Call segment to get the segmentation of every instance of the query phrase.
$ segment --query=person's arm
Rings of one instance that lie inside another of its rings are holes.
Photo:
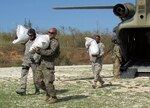
[[[104,55],[105,51],[105,49],[104,51],[105,47],[103,43],[102,43],[100,47],[100,52],[99,57],[102,57]]]
[[[40,49],[37,51],[36,52],[41,55],[47,56],[51,56],[55,53],[59,46],[59,44],[57,40],[52,40],[50,43],[50,49],[45,49],[47,50],[43,49]]]
[[[40,55],[36,53],[33,55],[33,58],[35,62],[35,63],[39,63],[41,58],[41,55]]]

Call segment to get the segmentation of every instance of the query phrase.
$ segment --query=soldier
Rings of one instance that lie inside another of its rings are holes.
[[[35,60],[34,61],[34,56],[37,55],[35,56],[39,56],[41,55],[35,54],[33,54],[29,52],[30,47],[33,43],[36,37],[36,33],[34,29],[33,30],[32,28],[28,30],[29,41],[27,41],[26,45],[25,43],[25,48],[24,59],[22,65],[21,75],[20,82],[20,86],[17,90],[16,93],[20,95],[25,95],[26,93],[27,80],[27,76],[29,72],[29,68],[31,67],[33,74],[33,80],[35,88],[35,94],[39,94],[40,92],[40,91],[36,84],[35,79],[36,75],[35,74],[36,67],[39,61],[39,59]]]
[[[114,78],[118,79],[119,77],[120,79],[120,68],[122,60],[121,56],[121,52],[120,48],[119,43],[116,38],[115,36],[113,39],[112,37],[112,41],[114,44],[112,54],[113,68],[113,74]]]
[[[97,55],[92,55],[92,61],[91,59],[92,63],[92,69],[94,76],[94,82],[92,86],[95,90],[97,82],[101,83],[100,84],[100,87],[103,87],[104,82],[101,76],[100,77],[100,73],[102,69],[102,63],[104,52],[104,45],[101,41],[101,39],[100,35],[97,35],[97,34],[93,36],[97,43],[99,47],[99,54]]]
[[[57,34],[57,29],[55,28],[51,28],[48,33],[50,40],[49,46],[48,48],[44,50],[45,49],[35,48],[34,50],[35,52],[41,55],[41,62],[39,66],[37,68],[37,73],[39,77],[42,75],[43,75],[46,88],[46,94],[45,101],[46,101],[51,104],[52,103],[58,102],[57,101],[56,92],[53,82],[54,84],[55,78],[55,74],[54,76],[55,71],[54,64],[55,58],[58,57],[59,53],[60,53],[59,50],[60,48],[58,40],[55,38]],[[37,83],[39,80],[37,76],[37,78]]]

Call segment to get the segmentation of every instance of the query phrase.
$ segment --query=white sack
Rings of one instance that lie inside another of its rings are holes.
[[[97,42],[94,39],[88,37],[85,37],[85,40],[87,40],[85,41],[85,47],[88,48],[88,53],[89,53],[89,55],[91,57],[92,55],[98,55],[99,54],[99,48]],[[90,47],[88,48],[88,46]],[[90,45],[90,46],[89,45]]]
[[[29,38],[27,34],[28,30],[29,29],[27,29],[23,26],[22,25],[18,25],[16,31],[17,39],[16,39],[11,43],[16,44],[18,44],[27,42],[27,41]]]
[[[37,36],[35,40],[34,41],[34,42],[31,47],[30,46],[29,52],[33,52],[33,49],[36,48],[46,49],[49,45],[50,40],[48,35],[37,34],[36,36]]]

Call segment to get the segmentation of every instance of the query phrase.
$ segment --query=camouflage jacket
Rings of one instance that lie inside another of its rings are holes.
[[[59,41],[57,39],[54,38],[50,39],[49,47],[46,49],[41,49],[38,51],[36,52],[41,55],[41,59],[42,63],[43,61],[47,64],[54,62],[56,57],[57,57],[58,53],[60,53],[59,50],[60,52],[60,48]]]
[[[31,61],[32,57],[33,59],[34,53],[30,53],[29,51],[30,47],[33,43],[35,41],[28,40],[30,41],[27,41],[26,45],[25,43],[25,51],[22,65],[27,66],[31,66],[29,65],[34,62]]]

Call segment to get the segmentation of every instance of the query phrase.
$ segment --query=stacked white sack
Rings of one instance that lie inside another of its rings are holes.
[[[27,34],[28,30],[29,29],[27,29],[23,26],[22,25],[18,25],[16,31],[17,38],[15,40],[14,39],[12,43],[14,44],[18,44],[27,42],[27,41],[29,38]]]
[[[90,57],[92,57],[92,55],[98,55],[99,53],[99,48],[97,42],[93,39],[89,37],[85,37],[85,41],[86,39],[85,43],[85,47],[88,48],[88,52]],[[89,49],[88,47],[89,45]]]
[[[37,34],[37,37],[34,41],[34,42],[30,48],[29,52],[34,52],[32,51],[36,48],[46,49],[49,45],[50,40],[48,35]]]

